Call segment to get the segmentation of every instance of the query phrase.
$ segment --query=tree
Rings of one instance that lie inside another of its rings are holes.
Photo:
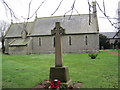
[[[5,36],[4,38],[5,32],[9,26],[10,24],[8,22],[4,21],[1,20],[0,23],[0,28],[1,36],[2,48],[2,53],[5,53],[5,47],[4,42]]]
[[[107,38],[108,37],[102,34],[100,34],[99,36],[99,40],[100,48],[101,50],[103,46],[104,49],[109,49],[110,47],[109,39]]]

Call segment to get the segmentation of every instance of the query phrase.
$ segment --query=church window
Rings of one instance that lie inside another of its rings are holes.
[[[39,38],[39,46],[41,46],[41,38]]]
[[[55,47],[55,36],[53,39],[53,47]]]
[[[71,35],[70,37],[69,35],[69,45],[72,45]]]
[[[86,35],[85,38],[85,44],[88,45],[88,39],[87,41],[88,37]]]

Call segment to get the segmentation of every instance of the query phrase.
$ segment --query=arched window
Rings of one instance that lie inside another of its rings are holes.
[[[55,36],[53,39],[53,47],[55,47]]]
[[[39,38],[39,46],[41,46],[41,38]]]
[[[88,39],[87,41],[88,37],[86,35],[85,38],[85,44],[88,45]]]
[[[69,44],[71,47],[72,43],[71,36],[69,36]]]

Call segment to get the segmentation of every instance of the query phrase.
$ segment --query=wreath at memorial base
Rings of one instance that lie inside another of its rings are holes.
[[[61,86],[61,81],[56,79],[50,82],[51,86],[50,84],[51,88],[57,88]]]
[[[46,80],[41,83],[32,89],[32,90],[36,90],[36,88],[43,88],[48,89],[52,88],[55,89],[60,88],[58,90],[62,88],[74,89],[75,88],[80,88],[84,85],[83,84],[82,82],[74,82],[70,85],[66,87],[66,85],[64,83],[63,85],[61,81],[56,79],[57,80],[51,80],[53,81]]]

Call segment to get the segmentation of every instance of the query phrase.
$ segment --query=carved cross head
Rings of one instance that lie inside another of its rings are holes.
[[[60,22],[56,22],[55,26],[53,30],[51,30],[51,34],[54,35],[58,35],[56,34],[60,35],[65,34],[65,29],[64,29],[60,26]]]

